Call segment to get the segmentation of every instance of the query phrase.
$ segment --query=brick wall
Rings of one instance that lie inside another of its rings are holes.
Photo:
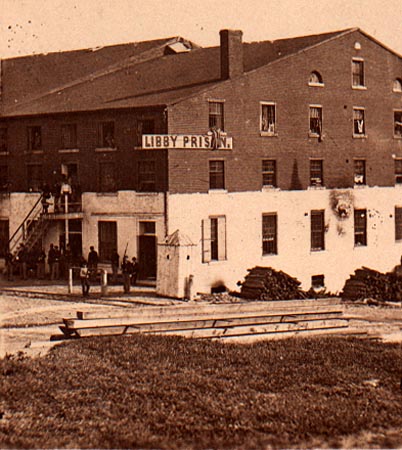
[[[78,163],[79,180],[83,191],[99,191],[99,163],[110,161],[116,163],[116,188],[122,190],[133,190],[137,188],[137,168],[139,159],[153,159],[156,163],[156,190],[161,191],[166,190],[166,152],[160,151],[144,152],[135,148],[137,137],[137,121],[143,119],[155,119],[155,133],[164,133],[166,128],[163,113],[157,110],[151,110],[147,112],[125,111],[111,111],[35,117],[1,120],[0,124],[7,127],[9,155],[0,155],[0,164],[7,164],[9,168],[9,175],[12,192],[25,191],[27,187],[27,164],[37,163],[43,165],[43,179],[52,185],[60,178],[60,172],[61,164]],[[98,123],[114,121],[116,151],[98,151]],[[77,151],[66,152],[61,150],[61,124],[77,124]],[[41,126],[42,136],[42,152],[27,152],[27,130],[28,126]]]
[[[226,161],[226,186],[229,191],[261,190],[261,159],[271,158],[277,160],[278,186],[282,189],[292,189],[292,174],[296,163],[301,186],[306,189],[309,184],[310,158],[322,158],[324,162],[324,180],[326,187],[353,187],[353,158],[366,160],[367,185],[390,186],[394,184],[394,157],[402,157],[402,141],[393,137],[393,109],[402,109],[402,94],[393,92],[393,81],[402,74],[402,61],[392,53],[357,31],[252,72],[239,79],[226,81],[215,88],[193,97],[174,106],[169,109],[169,133],[186,133],[203,134],[208,131],[208,99],[221,99],[225,101],[225,131],[233,137],[234,151],[190,150],[169,150],[169,183],[171,192],[206,192],[208,188],[208,160],[220,157]],[[260,114],[259,101],[275,102],[277,106],[277,137],[260,136],[259,128]],[[309,138],[309,104],[323,105],[323,138],[320,143],[317,138]],[[351,87],[351,62],[353,57],[364,58],[366,90],[356,90]],[[365,107],[367,138],[359,139],[353,138],[353,107]],[[323,77],[324,87],[308,86],[309,74],[316,69]],[[355,42],[360,42],[361,50],[355,49]]]

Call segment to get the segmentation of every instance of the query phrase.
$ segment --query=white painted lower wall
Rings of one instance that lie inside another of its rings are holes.
[[[235,282],[243,281],[248,269],[258,265],[271,267],[284,271],[300,280],[304,289],[310,289],[312,275],[324,274],[326,289],[331,292],[338,292],[342,289],[347,278],[356,268],[367,266],[380,271],[390,271],[400,260],[402,249],[402,241],[395,242],[395,226],[394,209],[396,205],[402,207],[402,189],[395,187],[364,187],[355,189],[333,190],[320,189],[303,191],[289,191],[269,190],[258,192],[230,193],[216,191],[205,194],[177,194],[169,196],[168,211],[168,221],[169,233],[177,229],[187,235],[197,246],[194,252],[193,269],[195,292],[210,292],[212,286],[223,284],[230,289],[239,289]],[[226,215],[226,229],[227,259],[223,261],[213,261],[209,263],[202,263],[201,222],[211,216]],[[278,255],[262,256],[262,217],[263,213],[277,213],[278,227]],[[326,227],[325,238],[325,251],[311,251],[310,210],[324,210]],[[367,246],[354,247],[354,220],[353,209],[367,209]],[[351,209],[347,218],[341,219],[334,209],[334,196],[343,201],[349,201]]]

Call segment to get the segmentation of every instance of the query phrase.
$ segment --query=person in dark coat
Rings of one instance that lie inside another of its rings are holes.
[[[123,282],[124,290],[125,294],[130,292],[130,285],[132,270],[132,264],[127,255],[126,257],[126,254],[123,258],[122,264],[121,266],[123,278]]]
[[[91,247],[90,245],[90,251],[88,255],[88,267],[90,274],[91,279],[93,280],[96,278],[99,259],[98,254],[92,245]]]

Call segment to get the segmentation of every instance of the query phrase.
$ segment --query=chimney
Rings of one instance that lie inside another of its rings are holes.
[[[243,74],[243,61],[242,30],[220,30],[220,49],[221,71],[221,79],[223,80],[237,77]]]

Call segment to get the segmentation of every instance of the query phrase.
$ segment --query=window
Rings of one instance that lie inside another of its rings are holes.
[[[116,177],[115,162],[101,162],[99,165],[99,192],[114,192],[116,189]]]
[[[28,151],[42,150],[42,144],[41,127],[39,126],[31,126],[33,127],[28,127]]]
[[[394,111],[394,137],[402,138],[402,111]]]
[[[324,219],[324,211],[311,211],[311,250],[314,251],[325,250],[325,243],[324,234],[325,230]]]
[[[75,149],[77,146],[77,129],[76,124],[65,124],[61,126],[61,148],[64,149]]]
[[[138,161],[138,191],[143,192],[154,192],[156,189],[156,167],[155,161]]]
[[[225,189],[224,161],[220,160],[213,160],[209,162],[209,189]]]
[[[202,259],[204,263],[215,261],[226,260],[226,216],[216,216],[202,221]]]
[[[111,256],[114,249],[117,249],[117,223],[113,221],[98,221],[98,230],[99,246],[98,244],[99,252],[99,257],[100,261],[104,262],[108,262],[111,260]]]
[[[218,129],[222,131],[224,131],[224,102],[210,101],[209,104],[209,128],[212,129]]]
[[[66,177],[66,178],[72,186],[78,187],[76,186],[79,185],[79,180],[78,163],[68,162],[61,164],[61,174]]]
[[[310,136],[314,136],[321,137],[322,135],[322,107],[320,106],[310,106],[309,111],[309,124],[310,122],[309,131]]]
[[[43,183],[43,171],[42,164],[27,164],[27,185],[28,191],[36,191],[36,192],[41,190]]]
[[[354,212],[354,240],[355,246],[367,246],[367,213],[365,209],[355,209]]]
[[[261,107],[260,124],[260,129],[261,133],[268,135],[274,135],[276,132],[276,105],[273,103],[260,103]]]
[[[277,185],[276,174],[276,161],[274,160],[270,160],[266,159],[268,160],[262,160],[262,185],[265,186],[276,187]]]
[[[402,240],[402,207],[395,207],[395,240],[397,241]]]
[[[0,130],[0,152],[7,152],[8,150],[8,149],[7,128],[1,127]]]
[[[102,148],[115,148],[115,137],[114,122],[103,122],[99,124],[98,141],[98,146]]]
[[[1,219],[0,222],[0,257],[5,257],[8,252],[9,232],[9,220],[7,219]]]
[[[8,169],[8,165],[2,164],[0,166],[0,192],[5,192],[9,190],[9,186]]]
[[[353,59],[352,62],[352,86],[356,88],[357,87],[364,87],[365,85],[364,68],[364,62],[363,60]]]
[[[273,213],[271,214],[264,214],[262,217],[262,254],[265,255],[277,254],[277,214]]]
[[[402,92],[402,80],[399,78],[398,78],[394,80],[393,85],[393,91],[396,92]]]
[[[365,185],[366,183],[366,161],[364,160],[354,160],[354,185]]]
[[[311,282],[312,288],[324,288],[325,286],[325,278],[323,274],[319,274],[321,275],[313,275],[311,278]]]
[[[395,184],[402,184],[402,159],[395,159],[394,161],[395,179]]]
[[[353,133],[354,136],[365,136],[366,132],[365,127],[365,110],[362,108],[354,108],[353,111],[353,122],[354,126]]]
[[[155,134],[155,121],[152,119],[142,119],[137,121],[136,140],[135,146],[140,147],[142,147],[142,136],[145,135],[151,134]]]
[[[314,160],[310,160],[310,186],[314,186],[319,187],[324,185],[323,176],[323,160],[313,159]]]
[[[309,82],[308,84],[313,86],[322,85],[323,85],[323,81],[322,77],[320,73],[316,71],[312,71],[309,78]]]

